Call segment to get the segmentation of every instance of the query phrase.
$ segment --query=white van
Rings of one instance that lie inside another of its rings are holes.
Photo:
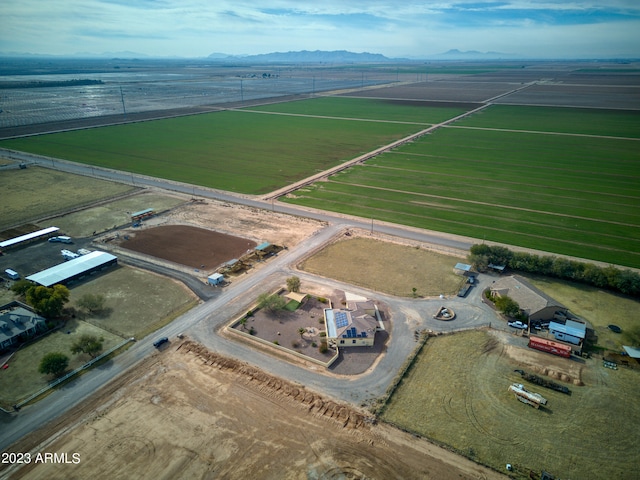
[[[5,273],[10,279],[14,280],[18,280],[20,279],[20,275],[15,271],[11,269],[7,269],[6,268]]]

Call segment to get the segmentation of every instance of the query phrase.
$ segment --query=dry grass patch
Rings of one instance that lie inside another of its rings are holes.
[[[36,167],[30,167],[25,169],[3,171],[0,177],[0,189],[3,200],[0,204],[0,229],[34,220],[116,196],[135,191],[134,187],[113,182]]]
[[[414,296],[413,287],[417,296],[435,296],[441,294],[449,295],[457,293],[465,279],[453,273],[453,267],[461,258],[441,254],[420,248],[397,244],[364,237],[355,237],[333,243],[306,260],[300,265],[300,269],[313,273],[388,294],[409,297]]]
[[[510,384],[523,381],[513,370],[525,366],[517,360],[516,348],[494,341],[496,337],[482,330],[431,338],[396,392],[383,415],[383,419],[409,430],[452,446],[469,457],[503,471],[506,463],[515,465],[515,478],[528,478],[529,469],[539,473],[543,468],[561,478],[602,479],[607,478],[632,479],[640,466],[637,454],[637,426],[640,422],[640,409],[635,400],[640,393],[638,372],[628,369],[613,371],[602,367],[600,361],[588,360],[583,371],[584,387],[571,386],[572,396],[530,385],[530,390],[538,392],[548,399],[548,407],[538,410],[519,402],[506,390]],[[534,351],[540,363],[560,361],[575,362]]]
[[[69,235],[77,237],[89,237],[95,232],[100,233],[118,226],[126,225],[131,223],[130,213],[140,211],[147,208],[152,208],[157,212],[161,212],[183,204],[187,200],[171,196],[148,193],[134,195],[56,218],[55,225]],[[52,222],[47,222],[47,227]]]
[[[133,336],[139,338],[151,332],[175,318],[178,313],[182,313],[196,304],[196,297],[181,283],[153,273],[131,267],[121,267],[99,276],[72,289],[71,299],[73,304],[86,293],[101,293],[106,297],[105,312],[86,318],[88,322],[118,334],[125,338]]]

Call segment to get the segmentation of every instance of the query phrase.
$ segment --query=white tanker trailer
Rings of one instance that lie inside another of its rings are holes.
[[[547,400],[539,394],[527,391],[522,384],[514,383],[509,387],[509,391],[511,391],[519,401],[532,406],[537,409],[542,405],[547,405]]]

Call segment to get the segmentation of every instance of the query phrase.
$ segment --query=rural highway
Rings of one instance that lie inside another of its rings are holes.
[[[451,237],[432,232],[406,228],[301,208],[159,179],[81,165],[60,160],[13,152],[0,151],[2,155],[30,164],[38,164],[64,171],[148,187],[153,187],[310,218],[326,222],[327,226],[293,248],[283,251],[249,274],[218,290],[205,301],[154,334],[135,343],[127,351],[101,366],[87,372],[35,404],[24,408],[20,412],[0,415],[0,449],[4,450],[17,440],[77,405],[111,380],[130,369],[147,356],[159,354],[151,343],[158,337],[166,336],[175,341],[177,333],[183,333],[214,351],[257,365],[272,374],[302,384],[315,391],[358,405],[381,396],[415,346],[414,332],[421,329],[444,330],[452,327],[431,318],[440,305],[451,306],[457,313],[456,328],[469,328],[494,322],[496,318],[493,312],[480,301],[481,284],[465,299],[454,298],[441,300],[402,299],[368,291],[338,282],[295,271],[303,280],[351,291],[385,303],[393,314],[393,325],[386,351],[374,369],[363,374],[346,378],[329,375],[322,367],[304,368],[255,350],[240,342],[232,342],[217,334],[216,330],[249,307],[258,294],[281,286],[294,271],[294,265],[302,258],[348,228],[373,229],[377,232],[409,239],[416,242],[435,244],[445,249],[467,250],[472,243],[471,239]],[[481,281],[491,283],[489,276]]]

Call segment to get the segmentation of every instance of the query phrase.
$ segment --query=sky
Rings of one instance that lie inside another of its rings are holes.
[[[424,0],[420,2],[409,0],[253,0],[0,0],[0,52],[64,55],[83,53],[128,52],[151,56],[205,57],[215,52],[237,55],[306,50],[338,50],[379,53],[391,58],[406,57],[424,58],[454,49],[465,51],[497,52],[535,58],[640,58],[640,0],[513,0],[484,2],[463,0]]]

